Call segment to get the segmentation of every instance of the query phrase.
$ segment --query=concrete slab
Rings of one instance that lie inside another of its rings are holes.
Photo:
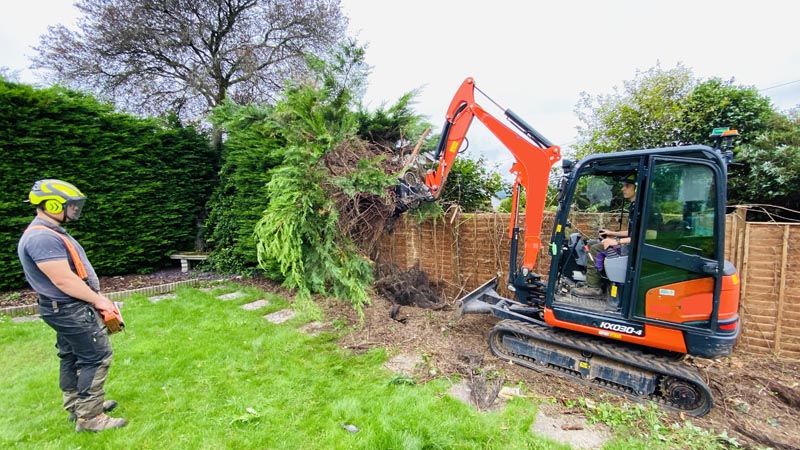
[[[153,303],[157,303],[164,300],[177,298],[177,294],[166,294],[162,295],[150,297],[149,296],[149,300]]]
[[[299,331],[312,336],[317,336],[328,329],[328,325],[326,323],[318,321],[314,321],[304,325],[298,329]]]
[[[259,309],[267,306],[271,304],[270,303],[269,301],[265,299],[260,299],[253,302],[246,304],[242,305],[241,308],[247,310],[251,311]]]
[[[535,420],[531,427],[531,432],[560,443],[568,445],[575,449],[600,449],[612,436],[611,430],[603,424],[588,424],[586,418],[580,415],[564,414],[555,405],[547,404],[542,404]]]
[[[394,356],[383,365],[390,370],[397,373],[401,373],[409,376],[413,374],[415,368],[424,363],[424,361],[420,355],[404,354],[401,353]]]
[[[218,299],[225,301],[233,300],[245,296],[244,292],[239,291],[235,291],[237,292],[234,292],[217,296]]]
[[[293,310],[289,309],[284,309],[264,316],[262,317],[272,323],[278,324],[283,323],[291,319],[297,315]]]
[[[19,323],[36,321],[40,319],[40,315],[36,314],[31,315],[21,316],[12,317],[11,321],[15,323]]]

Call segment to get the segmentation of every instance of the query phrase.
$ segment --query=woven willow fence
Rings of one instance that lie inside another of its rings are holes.
[[[760,223],[745,222],[745,210],[739,210],[726,217],[726,257],[737,266],[742,280],[740,310],[743,328],[736,351],[757,354],[767,354],[800,361],[800,273],[800,224]],[[378,246],[378,259],[395,264],[399,269],[406,269],[416,265],[433,280],[442,284],[447,300],[452,301],[494,277],[499,277],[500,295],[512,296],[504,287],[507,278],[510,252],[508,230],[510,214],[462,214],[442,219],[420,223],[408,218],[398,221]],[[573,226],[588,236],[601,227],[611,228],[616,218],[610,215],[585,215]],[[553,220],[553,215],[545,215],[541,239],[544,247],[549,243]],[[546,276],[550,259],[546,251],[541,251],[538,256],[536,271]]]

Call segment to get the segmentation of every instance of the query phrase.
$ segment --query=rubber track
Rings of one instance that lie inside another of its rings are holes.
[[[489,344],[492,351],[496,356],[543,373],[553,374],[585,385],[597,387],[640,403],[653,402],[671,411],[699,417],[706,414],[713,406],[713,400],[710,391],[696,370],[668,358],[646,353],[636,348],[619,346],[615,342],[543,325],[529,324],[514,320],[503,320],[491,329],[489,336]],[[620,365],[628,366],[659,375],[658,379],[662,380],[665,375],[690,383],[700,392],[701,398],[699,405],[693,409],[687,409],[657,394],[662,386],[660,381],[655,393],[642,396],[637,394],[629,388],[597,378],[588,380],[573,372],[550,364],[543,365],[524,355],[512,354],[503,348],[502,336],[508,333],[549,343],[551,345],[566,347],[609,359]]]

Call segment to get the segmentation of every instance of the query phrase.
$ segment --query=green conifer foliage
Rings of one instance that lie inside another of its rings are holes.
[[[99,275],[113,275],[151,271],[175,263],[168,258],[171,252],[194,249],[198,218],[216,180],[218,164],[205,135],[190,127],[183,127],[174,117],[163,120],[143,119],[119,113],[89,96],[60,88],[41,89],[0,80],[0,173],[0,188],[3,193],[0,210],[0,290],[22,288],[24,282],[16,251],[17,240],[35,213],[33,206],[24,202],[34,181],[45,178],[63,179],[76,185],[89,197],[80,221],[66,225],[71,233],[80,240]]]

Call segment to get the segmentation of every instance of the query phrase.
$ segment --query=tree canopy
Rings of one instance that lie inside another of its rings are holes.
[[[737,154],[738,164],[734,165],[729,180],[730,189],[729,198],[731,202],[743,204],[769,204],[781,206],[782,208],[765,208],[770,214],[769,219],[784,221],[788,219],[800,220],[800,192],[797,188],[800,184],[800,109],[795,109],[785,116],[778,114],[772,116],[769,131],[761,133],[754,137],[749,145],[743,146]]]
[[[595,98],[583,91],[575,110],[579,119],[584,125],[578,127],[579,137],[576,147],[579,157],[594,153],[606,153],[623,150],[671,145],[679,141],[681,131],[679,127],[682,105],[697,83],[690,70],[678,64],[674,69],[664,70],[657,66],[646,71],[637,73],[633,80],[624,82],[622,91],[615,88],[613,94],[599,95]]]
[[[53,26],[41,37],[33,67],[50,70],[55,81],[73,88],[87,90],[108,98],[127,110],[156,116],[168,110],[176,111],[182,118],[196,118],[230,97],[240,104],[268,100],[281,91],[285,80],[305,71],[305,57],[310,54],[322,55],[343,37],[347,22],[340,9],[339,0],[77,0],[76,5],[83,15],[75,32],[61,25]]]
[[[736,142],[735,163],[729,167],[728,198],[734,203],[765,203],[797,209],[799,199],[795,192],[800,179],[800,169],[796,164],[800,131],[797,111],[790,112],[788,116],[775,110],[768,99],[752,87],[735,85],[734,80],[724,81],[718,78],[704,80],[696,79],[690,70],[679,64],[674,69],[664,70],[658,66],[637,74],[633,81],[625,81],[623,91],[615,90],[614,94],[593,96],[582,92],[576,111],[583,125],[579,127],[579,140],[576,146],[577,156],[582,157],[589,154],[689,144],[711,144],[709,134],[713,128],[728,127],[739,130],[740,134]]]
[[[447,178],[447,182],[443,187],[442,193],[439,201],[445,209],[450,205],[457,205],[465,212],[485,212],[493,210],[491,200],[500,191],[510,192],[510,184],[504,182],[496,167],[492,170],[488,167],[484,156],[480,156],[476,159],[460,158],[455,160]]]
[[[593,97],[584,91],[576,107],[576,112],[583,125],[578,127],[579,139],[576,145],[578,156],[633,149],[692,144],[708,144],[711,130],[720,127],[728,127],[738,129],[741,135],[737,144],[749,144],[761,133],[769,129],[774,112],[768,98],[759,94],[755,88],[735,85],[733,80],[724,81],[717,78],[702,80],[695,78],[691,70],[679,64],[674,68],[666,70],[658,66],[637,73],[633,80],[625,81],[623,91],[617,90],[612,94]]]

